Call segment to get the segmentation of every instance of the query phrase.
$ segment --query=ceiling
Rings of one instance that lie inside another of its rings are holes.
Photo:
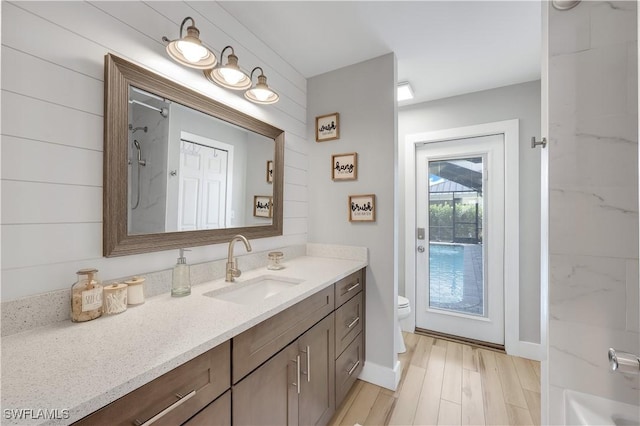
[[[401,105],[421,102],[540,79],[541,33],[541,1],[476,1],[231,1],[218,3],[307,78],[393,52],[397,56],[398,81],[409,81],[416,97],[411,101],[404,101]]]

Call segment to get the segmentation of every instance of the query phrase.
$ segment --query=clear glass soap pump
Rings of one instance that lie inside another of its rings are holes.
[[[184,255],[184,251],[190,251],[185,249],[180,249],[180,255],[173,269],[172,284],[171,295],[174,297],[182,297],[191,294],[191,286],[189,265],[186,263],[186,259]]]

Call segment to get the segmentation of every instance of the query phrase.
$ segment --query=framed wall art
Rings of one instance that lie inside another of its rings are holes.
[[[375,222],[375,194],[367,194],[365,195],[353,195],[349,196],[349,222]]]
[[[253,216],[258,217],[271,218],[273,213],[272,208],[273,210],[273,203],[272,196],[268,196],[254,195],[254,207],[253,212],[254,210]]]
[[[266,171],[266,182],[269,183],[273,183],[273,162],[272,160],[268,160],[267,162]]]
[[[339,139],[339,113],[334,113],[316,117],[316,127],[315,134],[317,142],[321,142]]]
[[[344,154],[336,154],[332,155],[332,171],[331,176],[333,181],[350,180],[357,180],[357,153],[346,153]]]

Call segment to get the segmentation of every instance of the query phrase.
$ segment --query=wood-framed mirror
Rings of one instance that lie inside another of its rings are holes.
[[[103,253],[106,257],[127,255],[228,242],[237,233],[252,239],[282,235],[283,218],[284,131],[213,100],[199,93],[112,54],[106,54],[105,61]],[[260,205],[253,204],[260,199]]]

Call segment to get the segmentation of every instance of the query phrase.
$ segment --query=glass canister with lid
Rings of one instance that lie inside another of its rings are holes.
[[[267,269],[272,270],[279,270],[284,268],[284,266],[281,262],[282,258],[283,260],[284,255],[283,253],[279,251],[274,251],[276,252],[269,252],[268,254],[269,264],[267,265]]]
[[[71,320],[74,322],[83,322],[95,319],[102,315],[103,297],[103,288],[97,275],[98,270],[94,268],[88,268],[77,271],[77,281],[73,284],[71,294]]]

